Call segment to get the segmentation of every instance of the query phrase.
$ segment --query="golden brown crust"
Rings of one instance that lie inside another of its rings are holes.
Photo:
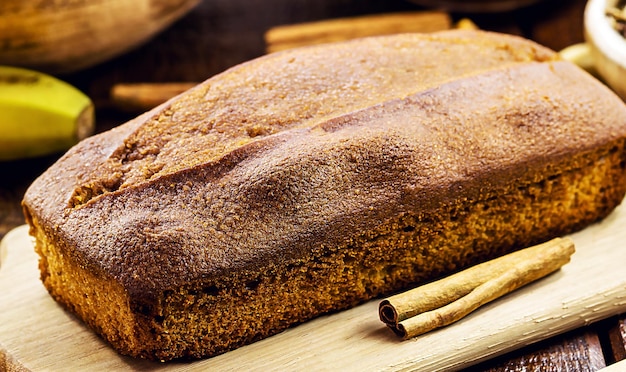
[[[564,234],[603,217],[622,200],[626,109],[622,101],[571,63],[558,61],[555,53],[520,38],[474,31],[370,38],[336,45],[281,52],[238,66],[115,130],[83,141],[32,185],[23,201],[41,250],[56,250],[96,277],[112,279],[126,292],[132,313],[153,320],[143,323],[137,319],[137,329],[166,327],[151,323],[173,311],[170,302],[225,283],[257,283],[260,275],[293,277],[295,282],[303,283],[295,273],[286,274],[303,263],[337,256],[337,249],[356,252],[355,278],[369,265],[376,265],[375,255],[387,236],[412,225],[414,229],[405,231],[419,241],[425,230],[408,223],[400,227],[399,221],[463,213],[462,208],[498,199],[566,174],[589,168],[590,179],[605,173],[611,177],[602,190],[586,185],[579,194],[572,191],[557,194],[578,195],[595,201],[584,209],[561,213],[563,220],[537,221],[547,214],[549,197],[543,197],[542,214],[534,215],[534,224],[542,224],[542,231],[527,238],[518,235],[488,252],[489,239],[474,252],[471,243],[445,259],[428,261],[413,280],[422,280],[552,234]],[[239,336],[226,346],[188,346],[183,335],[173,343],[150,345],[155,351],[120,346],[126,353],[163,359],[188,355],[201,356],[221,352],[327,311],[347,306],[408,284],[397,279],[373,284],[353,297],[328,298],[270,328]],[[496,237],[517,226],[503,224]],[[62,289],[48,287],[63,302]]]

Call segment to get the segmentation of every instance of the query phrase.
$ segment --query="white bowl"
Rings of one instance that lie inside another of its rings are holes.
[[[585,38],[590,47],[594,66],[600,77],[619,95],[626,101],[626,38],[619,34],[612,26],[606,13],[607,6],[616,6],[619,0],[589,0],[586,6],[584,18]]]

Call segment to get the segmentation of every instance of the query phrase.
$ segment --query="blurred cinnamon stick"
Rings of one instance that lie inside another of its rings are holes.
[[[166,83],[141,83],[133,84],[127,83],[114,85],[111,91],[111,100],[114,106],[121,110],[129,112],[143,112],[155,107],[173,97],[191,88],[197,84],[192,82],[171,82]]]
[[[319,21],[315,22],[276,26],[268,30],[265,34],[266,51],[269,53],[287,49],[309,45],[354,39],[361,37],[411,32],[432,32],[450,29],[452,26],[450,17],[447,13],[438,11],[420,11],[414,12],[390,13]]]

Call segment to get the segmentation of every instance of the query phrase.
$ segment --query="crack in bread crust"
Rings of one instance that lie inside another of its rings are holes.
[[[269,55],[258,60],[256,64],[242,64],[208,80],[154,115],[128,137],[106,162],[105,167],[109,170],[105,176],[93,178],[76,188],[69,204],[69,208],[75,208],[98,196],[147,181],[159,176],[185,168],[218,161],[221,155],[242,146],[291,129],[310,128],[363,109],[406,97],[460,78],[475,76],[489,70],[500,69],[532,62],[544,62],[558,59],[553,52],[536,44],[521,42],[516,38],[502,40],[488,36],[468,42],[468,38],[442,34],[408,36],[398,43],[394,38],[375,38],[353,41],[353,48],[329,45],[324,52],[336,54],[330,59],[313,48],[302,51],[290,51]],[[434,74],[428,73],[431,62],[421,58],[431,51],[449,54],[449,66]],[[481,64],[466,63],[463,57],[468,53],[483,54],[487,49],[498,57],[485,58]],[[179,157],[179,149],[197,148],[194,159]],[[266,73],[263,67],[271,64],[282,65],[283,69],[268,68]],[[298,90],[293,89],[293,84],[298,84]]]

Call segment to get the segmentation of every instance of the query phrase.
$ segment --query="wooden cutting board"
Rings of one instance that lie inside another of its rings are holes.
[[[160,363],[134,359],[118,355],[79,321],[59,307],[48,295],[39,280],[36,257],[25,225],[11,231],[0,244],[0,369],[29,370],[161,370],[165,371],[244,370],[398,370],[444,370],[458,369],[549,337],[626,311],[626,207],[622,206],[602,222],[571,236],[577,246],[571,262],[555,273],[481,308],[456,324],[407,341],[401,341],[379,321],[377,311],[379,301],[375,300],[349,310],[318,318],[267,339],[210,359],[188,362]]]

